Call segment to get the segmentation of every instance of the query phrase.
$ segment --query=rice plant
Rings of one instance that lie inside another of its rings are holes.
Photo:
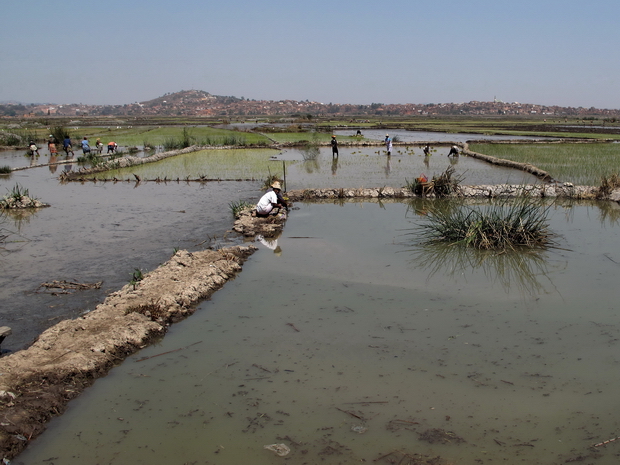
[[[10,174],[12,171],[11,167],[7,165],[3,166],[0,166],[0,174]]]
[[[447,209],[431,208],[426,217],[426,221],[419,226],[423,242],[428,244],[437,243],[446,243],[454,245],[460,245],[485,250],[515,250],[522,247],[548,247],[554,245],[554,235],[549,231],[548,220],[549,206],[545,206],[525,196],[517,199],[500,199],[484,207],[459,206],[459,208]]]
[[[571,143],[549,144],[470,144],[470,150],[495,157],[533,165],[547,172],[555,179],[562,182],[571,182],[578,185],[596,185],[602,177],[618,169],[618,163],[619,145],[614,143],[601,142],[597,143]]]

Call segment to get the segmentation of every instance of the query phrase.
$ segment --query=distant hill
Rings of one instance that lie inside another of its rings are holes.
[[[0,116],[65,116],[69,117],[92,116],[199,116],[229,118],[234,117],[272,116],[311,117],[317,116],[357,118],[369,117],[406,116],[495,115],[536,115],[551,118],[584,118],[588,117],[607,118],[616,121],[620,116],[620,110],[574,107],[565,107],[518,103],[507,103],[495,100],[488,102],[472,101],[464,103],[414,104],[393,104],[373,103],[369,105],[349,104],[325,104],[320,102],[285,100],[276,101],[247,99],[230,96],[217,96],[201,90],[183,90],[175,93],[168,93],[148,101],[122,105],[32,104],[27,105],[11,103],[0,104]]]

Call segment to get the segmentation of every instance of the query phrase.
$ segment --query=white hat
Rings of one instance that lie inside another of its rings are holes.
[[[280,189],[281,191],[281,186],[279,181],[274,181],[271,186],[271,187],[275,189]]]

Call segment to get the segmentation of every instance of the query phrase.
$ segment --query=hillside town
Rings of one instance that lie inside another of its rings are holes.
[[[310,101],[281,100],[277,101],[248,99],[244,97],[218,96],[199,90],[176,91],[151,100],[120,105],[50,104],[27,104],[11,102],[0,104],[0,117],[30,117],[53,116],[71,117],[88,116],[192,116],[219,117],[283,116],[306,117],[362,117],[401,116],[405,117],[420,116],[443,116],[474,115],[487,116],[536,115],[552,118],[600,118],[614,120],[620,117],[620,109],[600,109],[594,108],[549,106],[516,102],[508,103],[494,98],[491,102],[473,101],[462,103],[393,104],[373,103],[369,105],[355,104],[326,103]]]

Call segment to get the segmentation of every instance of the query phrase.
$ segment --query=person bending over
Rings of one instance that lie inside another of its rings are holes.
[[[272,189],[266,192],[259,201],[256,207],[257,216],[264,217],[277,213],[281,207],[287,208],[287,204],[281,195],[281,187],[280,182],[276,181],[271,184]]]

